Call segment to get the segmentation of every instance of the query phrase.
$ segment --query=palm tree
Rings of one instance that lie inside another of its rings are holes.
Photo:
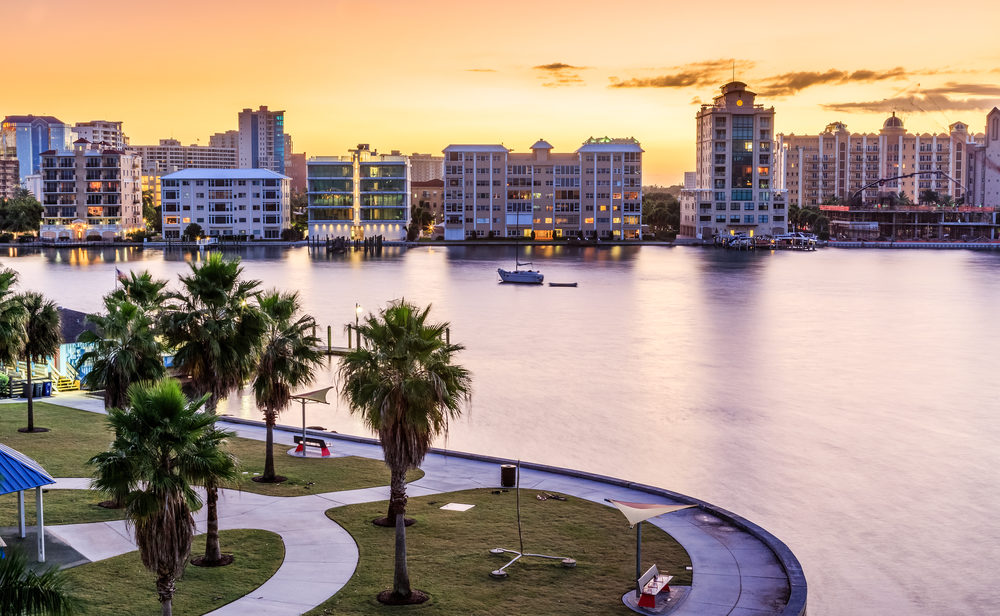
[[[30,570],[25,556],[19,550],[12,550],[7,552],[4,558],[0,558],[0,614],[16,616],[69,615],[76,611],[78,603],[69,591],[65,574],[58,566],[53,566],[39,574]]]
[[[127,521],[133,529],[143,565],[156,576],[156,588],[163,616],[170,616],[176,579],[182,575],[190,554],[194,528],[192,512],[202,506],[193,486],[207,481],[219,474],[231,475],[232,459],[218,446],[229,434],[214,429],[215,415],[203,410],[208,396],[192,401],[185,397],[177,380],[165,379],[158,382],[134,383],[128,390],[129,408],[111,408],[108,413],[108,423],[116,435],[110,449],[91,458],[90,463],[95,466],[94,487],[123,502]]]
[[[20,358],[24,343],[26,313],[23,304],[18,296],[14,295],[13,288],[17,281],[17,273],[12,269],[0,269],[0,363],[7,364],[13,364]]]
[[[163,289],[167,286],[167,281],[159,279],[153,279],[148,270],[138,275],[134,272],[129,272],[128,276],[120,277],[122,288],[116,290],[109,295],[113,298],[120,300],[127,300],[139,306],[145,311],[151,311],[158,309],[164,297]]]
[[[27,365],[27,399],[28,427],[19,429],[20,432],[44,432],[49,430],[34,427],[32,379],[32,363],[43,361],[57,352],[61,342],[60,319],[58,311],[53,301],[46,299],[42,294],[35,292],[26,292],[18,296],[25,312],[24,344],[21,354]]]
[[[462,405],[471,398],[471,376],[465,368],[452,362],[453,355],[465,347],[444,342],[444,333],[449,323],[431,324],[427,322],[430,306],[422,310],[404,300],[391,303],[377,315],[368,315],[358,329],[367,342],[366,347],[353,350],[343,359],[340,368],[341,391],[353,414],[360,414],[367,427],[379,435],[385,461],[391,472],[390,498],[387,516],[374,522],[381,525],[395,525],[397,530],[394,582],[392,592],[385,597],[390,601],[406,601],[411,594],[406,564],[404,518],[406,502],[405,473],[422,462],[433,438],[447,430],[449,420],[460,415]]]
[[[278,414],[287,408],[291,399],[292,390],[311,381],[315,368],[322,360],[322,354],[316,350],[319,340],[311,333],[316,325],[313,317],[306,315],[297,316],[300,306],[297,293],[284,294],[274,290],[260,296],[258,300],[261,311],[267,318],[267,325],[253,383],[253,388],[257,405],[263,411],[266,427],[266,444],[264,475],[253,479],[262,482],[284,481],[284,477],[275,476],[273,453],[273,430]]]
[[[111,294],[105,298],[106,315],[91,314],[86,319],[97,326],[97,332],[84,330],[78,338],[78,342],[90,344],[91,348],[81,355],[77,362],[77,369],[89,364],[90,370],[84,377],[83,382],[86,387],[94,390],[103,389],[105,408],[124,407],[127,401],[126,392],[131,383],[146,380],[157,380],[165,374],[161,347],[153,329],[153,320],[140,306],[125,299],[118,300]]]
[[[174,351],[173,366],[188,378],[187,386],[196,396],[209,395],[207,408],[213,415],[219,401],[238,389],[248,381],[254,369],[267,320],[252,302],[260,282],[243,280],[239,260],[226,261],[217,253],[209,255],[202,265],[191,264],[191,275],[179,277],[183,288],[180,293],[169,293],[160,318],[160,329],[168,348]],[[206,485],[207,497],[207,523],[205,565],[213,565],[223,562],[218,536],[217,485],[210,482]]]

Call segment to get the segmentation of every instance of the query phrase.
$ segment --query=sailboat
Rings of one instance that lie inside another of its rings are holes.
[[[531,284],[542,285],[544,277],[539,271],[530,269],[519,269],[523,266],[532,265],[531,261],[522,263],[517,260],[517,242],[515,242],[515,270],[511,271],[500,268],[497,271],[502,283]]]

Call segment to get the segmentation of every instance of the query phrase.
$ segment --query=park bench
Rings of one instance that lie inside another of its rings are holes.
[[[297,445],[296,452],[304,452],[304,445],[312,446],[320,448],[323,457],[327,457],[331,455],[327,444],[324,439],[312,437],[306,437],[304,438],[300,435],[294,435],[294,441]]]
[[[654,564],[640,577],[637,584],[640,590],[640,597],[638,603],[639,607],[656,608],[656,596],[661,592],[670,592],[669,583],[673,576],[660,574],[656,565]]]

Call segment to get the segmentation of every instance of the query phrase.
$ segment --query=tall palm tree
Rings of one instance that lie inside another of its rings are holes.
[[[46,615],[59,616],[73,614],[78,606],[78,600],[70,593],[65,574],[58,566],[53,566],[40,573],[36,573],[29,569],[26,557],[18,550],[10,550],[0,561],[0,614],[16,616],[41,616]]]
[[[140,306],[125,299],[119,300],[110,295],[105,298],[106,314],[90,314],[86,319],[97,326],[97,331],[84,330],[77,339],[92,346],[78,358],[77,369],[88,364],[91,370],[83,377],[84,385],[90,389],[103,389],[105,409],[125,406],[127,388],[134,382],[146,380],[157,380],[165,374],[161,346],[155,334],[153,320]]]
[[[187,388],[198,396],[209,394],[207,409],[214,414],[219,401],[238,389],[248,381],[255,366],[267,320],[252,300],[260,283],[255,280],[244,280],[238,258],[229,262],[216,253],[209,255],[202,265],[191,264],[191,274],[180,277],[182,292],[167,294],[159,322],[167,347],[174,351],[173,365],[188,379]],[[217,485],[210,482],[207,486],[207,518],[206,551],[203,563],[209,565],[223,562],[218,535]]]
[[[14,294],[13,288],[17,281],[17,272],[3,267],[0,271],[0,363],[7,364],[12,364],[20,358],[24,343],[26,313],[23,304],[18,296]]]
[[[158,382],[134,383],[128,390],[129,408],[110,408],[107,421],[116,435],[110,449],[91,458],[90,463],[95,466],[94,487],[124,502],[126,520],[135,531],[135,539],[143,565],[156,576],[156,588],[163,616],[171,616],[176,579],[182,575],[190,554],[194,528],[193,511],[200,508],[201,502],[193,487],[219,474],[231,475],[232,460],[218,445],[228,434],[214,428],[215,415],[202,410],[208,396],[192,401],[185,397],[177,380],[165,379]]]
[[[32,366],[34,362],[43,361],[57,352],[61,343],[60,317],[54,302],[45,298],[41,293],[28,291],[18,296],[25,312],[24,345],[21,354],[27,365],[27,401],[28,427],[19,429],[20,432],[44,432],[48,429],[34,427],[32,379]]]
[[[139,306],[146,312],[157,310],[164,297],[163,289],[167,286],[167,280],[155,279],[147,270],[137,275],[134,271],[120,278],[122,287],[113,291],[110,295],[113,299],[127,300]]]
[[[316,323],[311,315],[298,315],[300,308],[298,294],[271,291],[260,296],[258,301],[261,311],[268,318],[253,385],[257,406],[263,411],[266,427],[266,447],[264,473],[254,481],[272,482],[285,480],[275,475],[273,452],[273,430],[278,414],[288,407],[293,389],[308,383],[312,380],[315,367],[321,363],[323,356],[317,349],[319,341],[312,333]]]
[[[394,582],[391,597],[392,601],[405,601],[411,594],[406,564],[404,518],[406,502],[405,473],[422,463],[433,438],[447,430],[449,420],[459,416],[463,405],[471,397],[471,376],[465,368],[452,362],[453,355],[465,347],[446,343],[443,336],[449,323],[431,324],[427,322],[430,306],[422,310],[402,299],[391,303],[376,315],[368,315],[359,330],[367,343],[365,348],[354,349],[343,360],[340,367],[341,393],[346,398],[352,413],[360,415],[367,426],[379,435],[385,461],[391,472],[390,497],[387,517],[375,522],[382,525],[395,525],[397,530]]]

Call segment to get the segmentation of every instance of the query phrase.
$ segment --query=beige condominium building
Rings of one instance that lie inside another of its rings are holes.
[[[77,123],[72,129],[77,138],[85,139],[94,144],[104,144],[113,149],[125,149],[128,145],[129,141],[127,136],[123,132],[121,121],[115,121],[93,120],[95,121],[81,122]]]
[[[548,142],[539,139],[526,153],[515,153],[502,145],[450,145],[444,149],[444,235],[446,240],[460,240],[472,237],[499,237],[532,236],[539,240],[566,237],[592,237],[632,239],[641,237],[642,215],[642,148],[635,138],[602,138],[589,138],[572,153],[556,153]]]
[[[912,203],[919,203],[922,192],[930,190],[956,201],[965,200],[970,177],[969,157],[976,145],[976,137],[969,132],[967,123],[952,122],[947,133],[931,134],[916,134],[907,132],[902,118],[893,113],[884,122],[879,133],[850,133],[844,123],[834,121],[819,135],[779,134],[777,138],[777,179],[788,192],[789,203],[802,207],[819,205],[835,199],[843,203],[870,204],[880,201],[892,193],[903,193]]]
[[[73,150],[48,150],[41,153],[41,201],[44,209],[40,232],[41,239],[58,240],[85,240],[93,235],[105,240],[124,236],[129,232],[145,228],[142,213],[140,178],[141,173],[139,157],[131,152],[106,148],[79,138],[73,145]]]
[[[756,104],[756,94],[748,90],[745,83],[735,81],[723,85],[712,103],[703,105],[696,115],[696,172],[680,195],[681,212],[680,235],[707,240],[717,236],[741,233],[761,235],[777,235],[787,232],[787,211],[784,192],[775,186],[774,159],[774,108]]]
[[[973,204],[986,207],[1000,208],[1000,109],[994,107],[988,114],[986,120],[986,130],[982,144],[976,147],[973,153],[973,170],[970,184],[971,200]]]

